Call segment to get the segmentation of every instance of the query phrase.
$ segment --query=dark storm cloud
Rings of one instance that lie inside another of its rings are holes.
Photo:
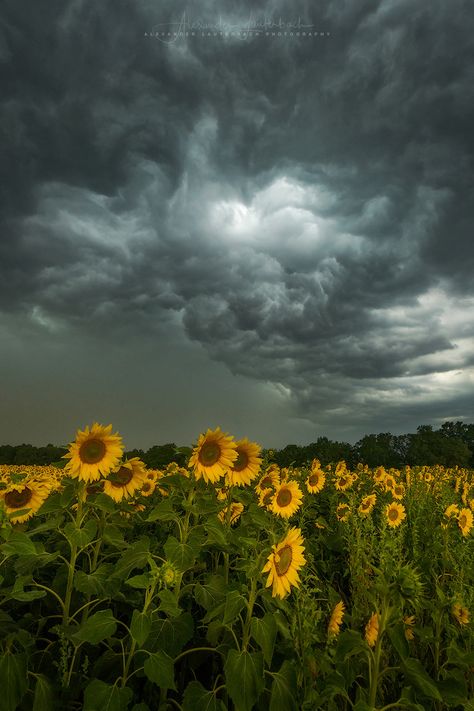
[[[432,418],[474,414],[463,393],[472,386],[472,286],[472,178],[473,34],[466,20],[469,3],[432,1],[414,4],[401,1],[349,2],[253,4],[253,13],[293,19],[299,14],[332,34],[327,39],[197,39],[167,44],[142,37],[158,23],[176,21],[185,5],[144,3],[35,3],[27,13],[10,0],[0,46],[0,67],[5,88],[0,115],[3,134],[1,207],[3,212],[0,298],[5,312],[17,312],[59,333],[62,324],[103,334],[151,332],[167,312],[177,314],[187,334],[234,373],[280,385],[303,414],[324,428],[335,418],[341,430],[354,434],[354,411],[362,428],[376,428],[381,417],[397,426],[402,411]],[[245,21],[251,6],[218,5],[228,22]],[[199,10],[209,20],[216,19],[216,6],[210,2]]]

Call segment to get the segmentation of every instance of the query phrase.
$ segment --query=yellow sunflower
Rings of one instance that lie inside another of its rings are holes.
[[[291,586],[299,587],[300,579],[298,573],[299,569],[307,562],[303,554],[304,548],[300,528],[291,528],[283,540],[272,547],[272,551],[268,557],[267,562],[262,570],[262,573],[269,573],[266,584],[266,588],[272,585],[272,596],[283,598],[290,592]]]
[[[335,475],[337,477],[338,477],[348,472],[347,467],[347,466],[344,460],[341,461],[336,464]]]
[[[387,475],[386,471],[385,471],[384,467],[378,467],[375,472],[374,477],[374,481],[379,484],[383,484]]]
[[[275,489],[280,483],[280,472],[279,468],[273,465],[269,467],[256,485],[255,490],[258,496],[264,490],[271,488]]]
[[[237,502],[232,502],[230,505],[230,514],[229,513],[229,507],[225,507],[218,515],[219,520],[223,523],[227,523],[227,516],[230,516],[229,521],[230,524],[233,525],[237,522],[241,515],[244,509],[244,504]]]
[[[415,616],[411,615],[413,616],[404,616],[403,620],[405,627],[405,638],[409,641],[413,640],[414,638],[414,634],[412,629],[410,629],[414,626],[415,622]]]
[[[340,491],[344,491],[351,487],[353,483],[353,479],[352,475],[348,472],[338,476],[335,482],[335,486],[336,490]]]
[[[386,506],[385,512],[388,525],[393,528],[398,527],[401,523],[406,517],[405,509],[403,505],[396,502],[393,502]]]
[[[458,525],[461,530],[463,536],[467,537],[473,526],[473,514],[471,510],[467,508],[464,508],[459,511],[458,518]]]
[[[395,499],[399,500],[403,499],[403,498],[405,494],[405,486],[401,483],[396,483],[394,487],[392,489],[392,494]]]
[[[284,518],[288,518],[296,512],[301,505],[302,499],[302,493],[297,482],[295,481],[287,481],[278,486],[273,497],[271,510],[276,514]]]
[[[246,438],[235,442],[237,453],[237,457],[231,467],[227,472],[226,477],[226,481],[230,486],[235,485],[240,486],[250,484],[258,475],[262,460],[260,456],[261,449],[259,445],[250,441]]]
[[[194,474],[197,479],[203,478],[206,483],[214,483],[218,481],[234,463],[238,456],[234,438],[222,432],[218,426],[215,430],[208,429],[205,434],[201,434],[190,458],[188,465],[189,469],[194,469]]]
[[[455,504],[451,504],[446,508],[444,512],[444,516],[448,518],[457,518],[457,517],[459,513],[459,507]]]
[[[123,454],[122,438],[117,433],[112,435],[112,425],[104,427],[95,422],[90,429],[87,425],[84,431],[78,430],[75,441],[69,445],[69,452],[63,457],[71,460],[65,465],[65,471],[72,477],[88,482],[97,480],[106,475],[112,470],[117,467]]]
[[[392,477],[394,476],[387,474],[384,481],[385,491],[388,491],[393,490],[397,483],[394,477]]]
[[[152,495],[154,492],[156,487],[156,483],[146,478],[145,478],[144,482],[141,488],[140,494],[144,497],[148,497]]]
[[[313,471],[317,471],[321,469],[321,464],[319,459],[318,458],[314,458],[311,463],[311,468]]]
[[[376,494],[370,494],[362,499],[361,503],[358,510],[362,515],[366,516],[370,514],[374,507],[376,502]]]
[[[306,484],[307,488],[310,493],[316,493],[320,492],[323,488],[325,484],[326,478],[324,473],[322,470],[314,468],[306,480]]]
[[[141,490],[146,480],[146,471],[144,463],[137,457],[130,458],[130,460],[123,462],[119,469],[111,474],[104,482],[104,493],[111,497],[114,501],[119,502],[124,498],[128,498],[140,490]]]
[[[469,622],[469,610],[465,607],[458,603],[454,603],[452,607],[452,613],[460,625],[467,625]]]
[[[46,499],[49,493],[47,488],[36,485],[32,482],[17,484],[11,484],[5,489],[0,492],[0,499],[4,500],[6,514],[9,516],[11,523],[21,523],[26,521],[32,517],[40,508]],[[15,512],[20,512],[24,513],[15,516]]]
[[[367,642],[371,647],[375,646],[377,639],[379,631],[379,621],[377,613],[373,613],[367,624],[365,628],[365,638]]]
[[[344,602],[340,601],[335,605],[333,610],[329,621],[328,628],[328,635],[333,636],[338,635],[340,630],[345,610]]]
[[[345,503],[340,503],[336,508],[336,516],[338,521],[345,522],[349,519],[351,511],[349,505]]]
[[[268,510],[272,510],[272,500],[274,496],[274,490],[270,488],[262,489],[259,494],[259,499],[258,503],[260,507],[265,508]]]

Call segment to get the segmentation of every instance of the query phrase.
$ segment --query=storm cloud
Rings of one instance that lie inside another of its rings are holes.
[[[47,437],[26,411],[32,398],[40,401],[52,439],[65,438],[64,423],[73,428],[100,416],[118,422],[138,447],[168,438],[183,443],[215,423],[274,445],[314,439],[320,434],[353,440],[367,432],[407,431],[419,424],[455,419],[474,420],[473,376],[474,355],[473,136],[474,38],[467,1],[409,1],[292,3],[206,3],[198,11],[181,3],[54,1],[20,4],[7,0],[0,32],[1,108],[1,187],[0,296],[3,361],[11,363],[2,389],[12,415],[4,428],[11,440]],[[189,32],[188,37],[156,36],[166,27],[172,31],[184,16],[201,24],[250,28],[266,17],[260,34]],[[314,26],[305,33],[281,25],[282,20]],[[71,408],[65,418],[59,415],[67,400]]]

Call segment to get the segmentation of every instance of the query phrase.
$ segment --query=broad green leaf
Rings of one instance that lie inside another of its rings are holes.
[[[72,481],[68,481],[63,490],[60,494],[60,503],[62,508],[64,509],[68,508],[75,498],[76,496],[76,483]]]
[[[168,500],[164,500],[152,509],[148,516],[146,520],[147,522],[162,521],[167,521],[180,519],[174,510],[172,503]]]
[[[10,536],[7,542],[3,543],[0,547],[0,549],[4,555],[8,556],[17,555],[36,555],[37,553],[36,546],[27,534],[22,532],[13,531]]]
[[[210,577],[208,581],[204,584],[197,583],[194,587],[194,597],[197,603],[208,611],[212,609],[224,600],[226,592],[226,585],[223,577],[216,575]]]
[[[273,681],[271,688],[271,693],[269,711],[282,711],[283,708],[286,711],[298,711],[297,696],[297,681],[295,669],[289,661],[285,660],[280,668],[279,672],[272,674]]]
[[[430,677],[419,660],[412,658],[407,658],[402,663],[402,668],[408,680],[420,691],[427,697],[442,701],[442,698],[434,680]]]
[[[227,688],[229,695],[234,703],[236,711],[251,711],[254,705],[258,699],[264,688],[263,667],[263,658],[261,653],[250,653],[246,651],[240,652],[232,648],[228,653],[224,668]]]
[[[148,656],[148,658],[144,664],[144,671],[149,680],[156,684],[163,689],[171,689],[176,690],[174,679],[174,662],[167,654],[160,650]]]
[[[107,638],[112,636],[115,632],[117,627],[117,623],[111,610],[103,610],[94,614],[86,620],[86,622],[79,627],[78,631],[74,633],[73,638],[80,641],[96,644]]]
[[[38,511],[37,515],[49,514],[58,511],[63,512],[63,507],[61,503],[61,493],[54,493],[49,495]]]
[[[114,567],[110,564],[102,563],[92,574],[87,574],[82,571],[76,571],[74,578],[74,588],[80,592],[90,595],[95,595],[100,594],[104,591],[104,587],[108,581]]]
[[[147,565],[149,557],[149,547],[150,543],[149,538],[145,537],[135,542],[120,558],[115,565],[114,576],[125,580],[135,568],[143,568]]]
[[[178,617],[182,612],[179,606],[176,598],[173,592],[166,589],[162,589],[158,595],[160,601],[160,605],[158,606],[158,610],[162,611],[171,617]]]
[[[175,537],[170,536],[164,545],[164,550],[168,561],[172,563],[182,572],[184,572],[194,565],[195,555],[194,550],[189,545],[180,543],[178,541]]]
[[[338,661],[342,661],[356,654],[362,653],[366,655],[366,644],[358,631],[352,630],[345,630],[339,635],[335,652],[335,659]]]
[[[24,654],[13,654],[7,651],[0,659],[0,687],[1,711],[15,711],[27,689],[27,673],[26,658]]]
[[[207,535],[206,545],[210,545],[215,544],[222,548],[227,548],[229,541],[229,534],[227,530],[217,517],[211,517],[204,525]]]
[[[455,676],[453,674],[445,679],[438,681],[437,684],[438,689],[442,697],[444,703],[451,705],[460,705],[467,701],[468,692],[466,682],[463,673],[461,672]]]
[[[150,585],[152,578],[148,572],[143,574],[133,576],[125,581],[125,584],[133,588],[138,589],[147,589]]]
[[[124,538],[123,533],[118,527],[112,524],[105,525],[103,532],[103,541],[107,544],[117,548],[121,548],[127,545],[126,544]]]
[[[74,545],[80,548],[85,546],[93,540],[97,530],[97,522],[91,519],[81,528],[76,526],[76,524],[72,522],[67,523],[64,527],[64,534],[71,545]]]
[[[221,711],[226,708],[221,700],[218,699],[213,691],[208,691],[197,681],[192,681],[187,686],[184,694],[182,707],[184,711]]]
[[[83,711],[126,711],[133,694],[132,689],[126,687],[122,688],[115,685],[110,685],[95,678],[89,683],[84,692],[84,700]]]
[[[247,604],[245,599],[237,590],[232,590],[227,593],[224,609],[223,624],[228,624],[234,621]]]
[[[270,667],[273,655],[274,646],[277,633],[277,624],[272,613],[266,613],[263,618],[252,617],[250,629],[252,636],[263,651],[264,658],[269,668]]]
[[[37,674],[36,680],[32,711],[50,711],[54,706],[54,699],[53,688],[47,677],[41,674]]]
[[[182,651],[183,647],[193,638],[194,630],[194,623],[192,615],[187,611],[178,617],[154,619],[150,635],[145,646],[151,651],[161,650],[173,658]]]
[[[116,505],[112,498],[107,495],[108,494],[103,493],[99,493],[94,497],[93,502],[93,506],[102,510],[106,512],[113,513],[116,509]]]
[[[133,638],[139,646],[142,646],[150,634],[152,622],[151,617],[145,612],[140,612],[135,609],[133,612],[130,628],[131,634]]]
[[[402,660],[408,658],[410,653],[408,643],[405,636],[405,627],[403,623],[388,627],[387,631],[390,641],[395,649]]]

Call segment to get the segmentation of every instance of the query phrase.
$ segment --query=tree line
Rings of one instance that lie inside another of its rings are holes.
[[[292,465],[301,466],[315,458],[319,459],[323,465],[342,460],[352,467],[361,462],[371,467],[379,466],[400,468],[406,465],[415,466],[431,466],[436,464],[447,466],[474,467],[474,423],[466,424],[461,421],[443,423],[437,431],[430,425],[418,426],[416,433],[396,435],[384,433],[366,435],[354,444],[331,440],[323,436],[319,437],[315,442],[305,445],[288,444],[282,449],[268,449],[264,451],[270,461],[274,461],[282,467]],[[58,462],[67,451],[67,448],[50,444],[42,447],[36,447],[30,444],[12,445],[0,445],[0,464],[19,465],[44,465]],[[161,445],[155,445],[146,450],[136,449],[126,452],[127,457],[138,456],[148,467],[159,469],[174,461],[185,467],[190,451],[188,447],[178,448],[173,442]]]

